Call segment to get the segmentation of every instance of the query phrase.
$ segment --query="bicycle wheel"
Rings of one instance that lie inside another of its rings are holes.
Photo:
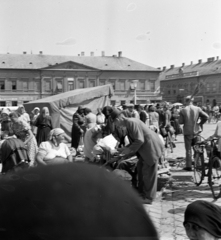
[[[209,185],[211,189],[213,196],[214,199],[218,199],[221,195],[221,162],[220,158],[219,158],[215,156],[210,161],[209,167],[208,178]]]
[[[194,161],[194,181],[197,186],[198,186],[202,183],[203,179],[204,181],[205,171],[204,156],[200,152],[196,152],[195,154]]]

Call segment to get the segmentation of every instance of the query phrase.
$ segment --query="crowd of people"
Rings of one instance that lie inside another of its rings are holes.
[[[111,161],[108,168],[113,170],[117,168],[128,172],[132,177],[132,183],[146,204],[151,204],[156,197],[158,165],[163,163],[165,150],[168,146],[168,140],[174,144],[179,134],[183,134],[186,151],[186,166],[184,170],[190,171],[192,166],[191,146],[197,133],[202,132],[203,125],[211,117],[204,107],[194,106],[192,96],[187,96],[185,106],[168,104],[167,102],[147,105],[136,105],[130,104],[117,107],[106,106],[98,109],[96,114],[81,105],[73,115],[73,122],[71,132],[71,147],[65,141],[65,133],[63,129],[53,127],[51,116],[48,108],[39,109],[38,107],[34,108],[30,115],[26,112],[24,106],[19,106],[16,111],[10,112],[7,108],[1,111],[1,130],[0,153],[3,174],[15,173],[22,175],[21,169],[28,168],[35,176],[43,174],[42,182],[52,177],[57,184],[52,191],[57,191],[63,183],[61,179],[70,179],[64,184],[75,185],[74,179],[79,178],[81,182],[87,181],[87,186],[91,185],[88,190],[98,187],[106,181],[106,176],[98,182],[93,173],[97,171],[94,165],[104,163],[101,161],[108,161],[107,156],[121,156],[124,160],[119,162]],[[213,204],[202,201],[188,205],[185,214],[184,225],[187,235],[191,239],[203,239],[197,236],[202,236],[206,239],[221,236],[220,216],[221,210]],[[105,148],[99,142],[112,134],[117,143],[114,149]],[[73,162],[80,154],[86,163],[86,168],[63,164]],[[140,230],[144,235],[153,236],[153,239],[158,239],[157,234],[147,218],[145,223],[150,225],[151,231]],[[205,218],[203,222],[200,216],[199,206],[205,209]],[[67,195],[72,199],[72,193],[64,188],[60,188],[65,190]],[[51,165],[48,169],[48,174],[46,169],[35,166]],[[95,209],[96,201],[91,201],[91,209]],[[214,210],[218,213],[217,218],[212,215]],[[75,155],[71,154],[71,149],[75,149]],[[121,228],[121,231],[127,233],[126,229]],[[127,194],[129,200],[134,198]],[[136,161],[130,158],[135,155]],[[100,237],[98,230],[103,231],[99,228],[96,232]],[[22,214],[27,214],[25,209]],[[215,134],[219,132],[217,127]],[[211,222],[208,228],[207,222]],[[77,235],[83,233],[77,231]],[[82,151],[80,145],[84,146]],[[79,199],[84,199],[81,197],[79,193]],[[49,184],[44,185],[50,188]],[[52,204],[57,204],[55,200]],[[138,207],[138,203],[133,203]],[[77,210],[82,213],[82,209]],[[74,170],[76,175],[73,177]]]

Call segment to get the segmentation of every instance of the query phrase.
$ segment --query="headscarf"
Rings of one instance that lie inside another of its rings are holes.
[[[9,115],[10,113],[10,111],[8,109],[4,108],[1,113],[1,114],[5,114]]]
[[[213,203],[201,200],[197,200],[187,206],[184,217],[184,225],[188,222],[195,224],[204,229],[208,232],[215,237],[220,238],[221,238],[221,207]]]
[[[19,240],[30,239],[105,239],[123,239],[132,237],[134,239],[158,239],[158,235],[152,222],[141,203],[139,198],[128,184],[121,180],[115,175],[93,165],[71,163],[67,164],[51,165],[44,167],[31,168],[27,170],[19,171],[6,178],[2,178],[0,182],[1,195],[0,202],[0,224],[1,228],[0,235],[0,239],[15,239]]]
[[[32,114],[35,114],[35,110],[41,111],[40,110],[40,108],[36,107],[32,110]]]
[[[59,128],[54,128],[56,129],[53,129],[50,131],[48,139],[51,141],[53,138],[53,136],[55,136],[59,135],[63,133],[65,133],[63,129]]]

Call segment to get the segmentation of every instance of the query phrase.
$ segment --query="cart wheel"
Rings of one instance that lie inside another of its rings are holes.
[[[211,161],[210,162],[209,166],[208,179],[209,185],[211,189],[213,196],[214,199],[216,199],[220,198],[221,194],[221,159],[217,157],[213,157]]]
[[[204,178],[205,174],[205,169],[204,158],[203,154],[202,154],[198,152],[196,152],[194,159],[194,181],[197,186],[199,186],[202,182]]]

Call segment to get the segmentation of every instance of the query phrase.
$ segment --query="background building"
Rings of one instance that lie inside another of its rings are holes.
[[[206,62],[204,62],[200,59],[197,64],[190,63],[192,64],[186,66],[184,63],[180,67],[176,67],[175,68],[173,64],[168,70],[165,66],[159,77],[160,85],[160,89],[163,99],[163,100],[171,102],[184,102],[184,97],[192,94],[197,84],[200,83],[200,92],[196,95],[195,100],[196,102],[205,103],[208,99],[211,103],[214,98],[217,102],[221,103],[221,61],[218,56],[217,58],[211,57],[213,58],[208,58]]]
[[[77,56],[61,56],[45,55],[41,52],[38,54],[28,54],[25,52],[22,54],[0,54],[0,106],[15,106],[30,101],[75,89],[91,87],[108,84],[112,84],[115,91],[115,95],[112,99],[112,104],[122,104],[133,101],[134,96],[133,92],[129,92],[132,80],[138,79],[137,92],[137,103],[145,103],[152,100],[155,101],[161,99],[158,95],[156,90],[159,88],[158,79],[160,70],[140,63],[124,57],[122,57],[122,52],[117,53],[119,55],[107,56],[102,51],[102,56],[94,56],[93,51],[89,56],[85,56],[84,52]]]

